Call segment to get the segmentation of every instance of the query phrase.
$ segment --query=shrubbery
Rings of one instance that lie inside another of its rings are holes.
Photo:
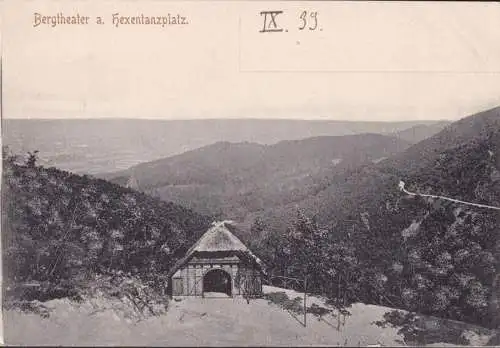
[[[83,288],[98,275],[107,275],[119,272],[136,278],[160,294],[166,286],[165,275],[170,268],[209,226],[207,218],[182,207],[155,199],[144,194],[87,176],[82,176],[51,168],[36,166],[36,153],[30,154],[26,161],[21,161],[4,151],[2,193],[2,240],[4,263],[4,282],[6,299],[45,300],[63,297],[77,298]]]

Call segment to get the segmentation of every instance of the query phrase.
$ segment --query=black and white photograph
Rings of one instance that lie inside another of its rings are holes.
[[[102,1],[0,0],[1,181],[1,335],[4,346],[252,346],[423,347],[500,346],[500,2],[381,1],[119,0]]]

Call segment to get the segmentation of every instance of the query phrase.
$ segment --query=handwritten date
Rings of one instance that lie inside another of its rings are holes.
[[[263,20],[263,26],[260,31],[261,33],[282,32],[288,32],[288,29],[284,28],[279,25],[279,16],[284,15],[284,11],[280,10],[276,10],[272,11],[261,11],[260,14]],[[303,10],[298,17],[298,24],[297,29],[302,31],[303,30],[315,31],[317,30],[322,31],[318,24],[318,11],[311,11]]]

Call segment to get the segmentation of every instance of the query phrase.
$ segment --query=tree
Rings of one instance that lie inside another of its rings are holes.
[[[34,168],[38,159],[38,155],[39,151],[37,150],[36,150],[32,152],[28,152],[28,156],[26,162],[26,166],[31,167],[29,168]]]

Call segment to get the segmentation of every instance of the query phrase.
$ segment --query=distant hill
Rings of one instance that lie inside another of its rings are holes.
[[[407,129],[417,125],[435,125],[437,121],[379,122],[372,122],[285,120],[235,119],[191,120],[142,120],[132,119],[44,120],[28,119],[22,120],[2,119],[2,143],[7,145],[16,153],[25,153],[36,150],[40,151],[40,164],[59,168],[81,174],[93,174],[118,171],[137,164],[171,156],[218,142],[251,142],[261,144],[272,144],[285,140],[294,140],[320,136],[338,136],[365,133],[392,133]]]
[[[56,169],[37,166],[35,162],[19,163],[11,156],[4,154],[2,186],[2,236],[3,282],[7,300],[34,299],[42,301],[59,297],[76,296],[80,286],[89,284],[89,280],[101,275],[116,272],[140,278],[145,282],[151,282],[151,288],[162,289],[165,281],[164,276],[169,269],[208,227],[210,222],[208,218],[171,203],[163,202],[141,193],[102,180],[74,174]],[[27,284],[35,284],[33,293],[22,287]]]
[[[444,128],[441,132],[381,162],[368,164],[334,175],[321,191],[293,204],[277,206],[263,214],[253,215],[255,231],[271,231],[284,234],[299,211],[326,229],[335,240],[332,245],[347,244],[356,257],[355,269],[379,275],[378,291],[368,289],[377,282],[368,279],[358,286],[354,280],[350,285],[357,290],[356,296],[372,303],[383,303],[424,313],[496,327],[500,324],[498,301],[500,297],[500,239],[500,214],[498,210],[479,208],[470,205],[454,203],[441,199],[409,196],[399,191],[398,184],[402,179],[409,191],[443,196],[470,202],[500,207],[500,108],[495,108],[460,120]],[[268,242],[259,242],[259,234],[253,234],[248,240],[258,242],[260,252],[268,252],[267,260],[274,254],[273,248],[267,247]],[[360,282],[365,281],[359,274]]]
[[[436,134],[442,130],[452,122],[445,121],[440,121],[433,124],[422,124],[416,125],[407,129],[402,130],[389,134],[414,144],[419,142],[432,136]]]
[[[262,145],[254,143],[237,143],[221,142],[175,156],[140,164],[122,172],[108,174],[103,177],[122,185],[133,183],[139,189],[168,201],[172,201],[203,213],[219,215],[224,218],[243,220],[249,212],[264,210],[299,200],[312,194],[321,188],[325,179],[335,173],[339,173],[363,164],[381,160],[407,148],[411,145],[403,140],[378,134],[360,134],[356,135],[332,137],[327,136],[280,142],[274,145]]]

